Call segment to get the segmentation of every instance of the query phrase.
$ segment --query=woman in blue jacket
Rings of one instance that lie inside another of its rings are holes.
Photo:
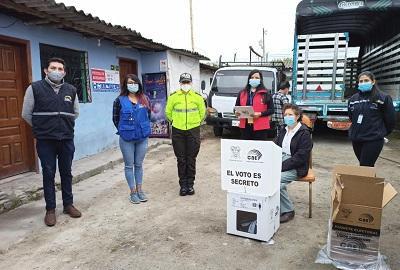
[[[130,194],[129,198],[132,203],[136,204],[147,201],[147,197],[142,189],[143,177],[143,169],[142,164],[147,151],[148,141],[148,137],[151,133],[150,124],[150,103],[148,97],[144,94],[142,84],[140,80],[136,75],[128,74],[125,79],[121,87],[120,95],[115,100],[113,106],[113,121],[115,126],[118,130],[117,134],[120,136],[119,141],[120,148],[122,153],[125,165],[125,176],[130,189]]]
[[[383,147],[384,141],[384,137],[391,133],[395,126],[395,111],[391,96],[380,91],[377,85],[375,77],[373,73],[366,71],[360,74],[358,78],[358,92],[351,97],[348,102],[348,111],[350,120],[352,124],[349,131],[349,136],[352,142],[354,152],[361,166],[365,166],[374,167],[376,161]]]
[[[289,104],[285,104],[283,109],[284,121],[285,126],[280,131],[278,136],[274,141],[278,146],[282,147],[282,167],[280,191],[280,208],[281,212],[280,221],[282,223],[287,222],[294,218],[295,214],[293,204],[288,195],[287,189],[287,185],[296,180],[307,175],[310,155],[312,148],[311,134],[309,128],[301,123],[302,117],[301,109],[297,105]]]

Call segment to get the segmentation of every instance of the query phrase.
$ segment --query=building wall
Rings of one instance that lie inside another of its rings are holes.
[[[164,52],[142,52],[142,74],[147,73],[155,73],[162,72],[160,69],[160,60],[167,60],[167,55],[166,51],[162,51]]]
[[[180,74],[186,72],[191,74],[193,79],[193,86],[195,91],[201,93],[200,82],[200,75],[199,60],[172,52],[173,51],[167,51],[168,69],[168,89],[170,93],[180,88],[179,80]]]
[[[32,81],[41,80],[41,72],[39,43],[43,43],[56,46],[82,51],[88,52],[88,58],[89,68],[110,69],[111,65],[118,65],[118,57],[136,60],[138,64],[138,72],[139,76],[144,72],[159,72],[159,60],[166,57],[166,53],[145,54],[143,57],[146,63],[143,63],[142,54],[137,50],[133,49],[119,48],[115,46],[110,42],[102,39],[98,47],[98,39],[87,38],[78,33],[61,30],[45,26],[27,26],[22,21],[18,21],[8,28],[0,28],[0,35],[22,39],[30,41],[30,47],[32,70]],[[76,147],[75,160],[90,155],[95,154],[118,144],[118,136],[115,134],[116,130],[112,122],[112,103],[119,93],[100,93],[92,92],[92,103],[80,103],[80,117],[76,120],[75,137],[75,143]],[[0,26],[8,25],[15,21],[15,18],[4,15],[0,13]]]
[[[214,75],[215,74],[211,71],[206,69],[201,69],[200,72],[200,84],[203,81],[205,81],[206,87],[203,94],[208,95],[211,89],[211,83],[210,83]]]

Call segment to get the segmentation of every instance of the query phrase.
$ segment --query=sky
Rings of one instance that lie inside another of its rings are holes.
[[[194,49],[199,53],[209,57],[213,62],[217,62],[221,54],[223,61],[232,61],[236,52],[236,60],[249,61],[249,46],[253,46],[257,52],[262,53],[262,49],[259,45],[263,35],[263,27],[266,31],[265,40],[265,48],[269,60],[292,56],[295,14],[296,7],[300,0],[193,0],[193,7]],[[115,25],[122,25],[141,33],[143,37],[148,38],[174,48],[191,50],[189,0],[115,0],[109,1],[87,0],[55,0],[69,6],[74,6],[79,10],[89,13]]]

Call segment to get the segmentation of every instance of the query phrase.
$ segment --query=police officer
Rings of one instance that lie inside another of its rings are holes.
[[[392,100],[390,96],[380,91],[377,85],[375,77],[373,73],[366,71],[360,74],[358,78],[358,92],[351,97],[348,102],[348,109],[349,117],[352,123],[349,132],[349,136],[352,141],[353,149],[361,166],[367,166],[374,167],[376,161],[383,147],[385,137],[393,131],[395,124],[395,112]]]
[[[46,75],[45,79],[34,82],[27,88],[24,99],[22,116],[32,128],[36,143],[37,152],[42,165],[44,195],[46,203],[46,213],[44,221],[47,226],[54,226],[56,222],[55,207],[56,209],[55,186],[55,181],[56,163],[58,157],[58,165],[61,181],[62,195],[64,212],[74,218],[81,218],[81,212],[74,207],[73,203],[71,167],[75,149],[73,140],[74,136],[74,128],[75,120],[79,114],[79,103],[77,95],[76,88],[68,83],[64,82],[65,70],[65,63],[63,59],[59,58],[52,58],[48,60],[48,64],[44,71]]]
[[[205,104],[202,96],[193,90],[191,73],[184,73],[179,76],[180,88],[168,97],[166,108],[166,117],[172,124],[172,144],[177,160],[178,172],[180,188],[179,196],[193,195],[195,192],[193,187],[195,179],[196,169],[196,158],[200,149],[200,125],[205,116]]]

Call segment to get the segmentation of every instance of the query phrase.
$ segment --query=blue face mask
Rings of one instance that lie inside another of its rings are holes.
[[[365,82],[367,83],[359,83],[358,87],[358,91],[359,90],[362,92],[368,92],[372,90],[373,86],[374,85],[370,82]]]
[[[255,88],[260,85],[260,79],[250,79],[249,81],[249,85],[254,88]]]
[[[295,116],[284,116],[284,123],[288,126],[292,126],[296,124]]]
[[[139,85],[134,83],[129,83],[131,84],[127,84],[127,90],[132,93],[134,93],[138,92],[139,88]]]

